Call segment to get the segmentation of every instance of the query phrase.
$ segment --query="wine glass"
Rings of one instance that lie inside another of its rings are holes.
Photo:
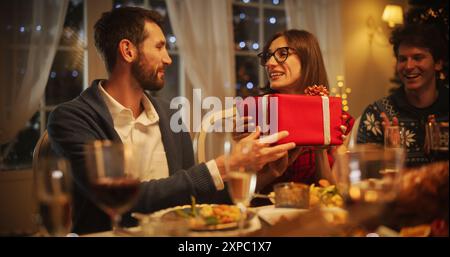
[[[69,161],[61,157],[49,157],[45,158],[40,158],[36,166],[34,177],[34,187],[36,194],[39,207],[39,211],[38,220],[43,234],[51,236],[64,236],[68,235],[71,229],[71,197],[72,181],[70,171],[70,165]]]
[[[229,192],[233,202],[240,210],[241,213],[239,221],[239,234],[242,234],[247,218],[248,211],[247,210],[256,188],[256,173],[248,167],[242,166],[234,167],[231,163],[231,158],[232,154],[237,154],[244,159],[251,152],[252,142],[242,140],[239,142],[233,142],[231,133],[227,133],[224,142],[225,165],[226,171],[226,178]]]
[[[403,148],[385,148],[377,145],[369,144],[358,145],[350,150],[340,150],[335,154],[336,162],[336,174],[337,186],[339,190],[344,196],[348,202],[353,203],[363,202],[366,203],[381,203],[393,200],[397,192],[396,185],[400,175],[400,171],[403,167],[405,156],[405,152]]]
[[[135,161],[137,160],[137,156],[140,156],[133,145],[114,142],[97,140],[85,146],[86,160],[88,171],[88,178],[90,189],[93,195],[93,200],[97,203],[99,207],[109,215],[111,219],[113,232],[117,234],[124,232],[120,225],[122,214],[129,210],[138,198],[140,183],[140,172]]]
[[[426,150],[430,155],[432,161],[441,161],[449,159],[448,155],[449,143],[449,122],[439,122],[432,120],[427,123],[426,128],[426,144],[428,148]]]
[[[380,145],[364,144],[366,145],[357,145],[350,150],[339,149],[335,155],[336,176],[337,188],[339,192],[344,198],[346,208],[350,216],[348,220],[355,225],[362,226],[369,230],[374,230],[379,226],[384,214],[389,210],[385,209],[394,201],[400,189],[401,171],[404,162],[405,152],[403,148],[385,148]]]

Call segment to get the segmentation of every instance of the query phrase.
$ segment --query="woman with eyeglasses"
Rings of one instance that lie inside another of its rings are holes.
[[[303,30],[288,30],[275,34],[265,45],[262,53],[258,54],[261,64],[265,68],[268,78],[271,92],[275,92],[285,94],[304,94],[305,89],[310,86],[317,85],[322,85],[329,89],[326,71],[319,45],[313,34]],[[298,147],[292,151],[285,157],[275,162],[266,165],[258,178],[258,188],[261,193],[267,193],[273,191],[273,185],[280,182],[300,182],[308,184],[317,183],[322,177],[332,182],[331,169],[333,162],[332,153],[334,147]],[[348,113],[343,112],[343,119],[345,126],[342,128],[345,136],[349,133],[352,127],[354,120]],[[301,114],[297,117],[291,117],[299,120],[299,126],[307,126],[308,124],[301,124]]]

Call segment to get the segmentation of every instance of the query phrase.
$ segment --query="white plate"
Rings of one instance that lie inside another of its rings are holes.
[[[232,221],[226,223],[210,224],[212,225],[190,223],[189,225],[191,230],[198,231],[212,231],[219,230],[238,229],[238,221]],[[193,207],[189,206],[181,206],[172,210],[166,212],[161,216],[162,222],[166,218],[180,218],[193,219],[193,217],[184,215],[190,215],[191,209]],[[246,221],[246,226],[248,225],[250,220],[256,216],[255,213],[249,210]],[[209,206],[214,207],[219,205],[216,204],[208,204],[210,205],[203,204],[199,204],[195,207],[198,208],[198,213],[203,206]],[[236,206],[228,205],[224,205],[226,206],[235,208],[235,210],[239,211]]]
[[[260,207],[256,208],[257,212],[257,215],[266,222],[271,225],[275,224],[283,217],[288,220],[292,219],[296,217],[300,214],[305,212],[309,210],[307,209],[285,208],[275,208],[275,205],[271,205],[269,206]]]
[[[210,237],[208,236],[217,237],[215,236],[224,237],[232,236],[234,237],[240,235],[238,229],[226,229],[224,230],[206,230],[202,231],[190,230],[187,236],[191,236]],[[261,224],[258,218],[253,218],[249,220],[248,226],[242,230],[244,234],[250,233],[258,230],[261,228]],[[179,206],[158,211],[149,216],[156,218],[161,218],[165,214],[174,210],[182,208],[190,207],[190,205],[186,205],[182,206]],[[207,204],[199,204],[196,206],[202,206]],[[252,211],[253,207],[248,210]],[[258,215],[253,215],[255,217]]]

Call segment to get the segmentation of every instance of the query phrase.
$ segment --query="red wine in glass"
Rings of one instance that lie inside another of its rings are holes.
[[[121,215],[130,209],[138,198],[140,186],[140,164],[145,163],[137,157],[143,157],[141,148],[136,145],[128,144],[123,144],[119,142],[103,141],[97,140],[85,146],[86,160],[89,173],[89,180],[91,192],[97,205],[111,217],[113,231],[118,232],[123,231],[120,226]]]
[[[136,199],[138,195],[139,191],[139,183],[140,183],[138,179],[124,177],[116,178],[106,177],[102,177],[92,183],[92,190],[95,195],[99,205],[101,205],[107,212],[114,213],[122,213],[128,210],[132,205]]]

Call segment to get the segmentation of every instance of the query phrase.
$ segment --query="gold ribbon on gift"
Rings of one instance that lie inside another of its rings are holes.
[[[323,120],[324,141],[324,145],[329,145],[331,142],[330,123],[330,109],[329,98],[326,96],[321,96],[322,100]]]

